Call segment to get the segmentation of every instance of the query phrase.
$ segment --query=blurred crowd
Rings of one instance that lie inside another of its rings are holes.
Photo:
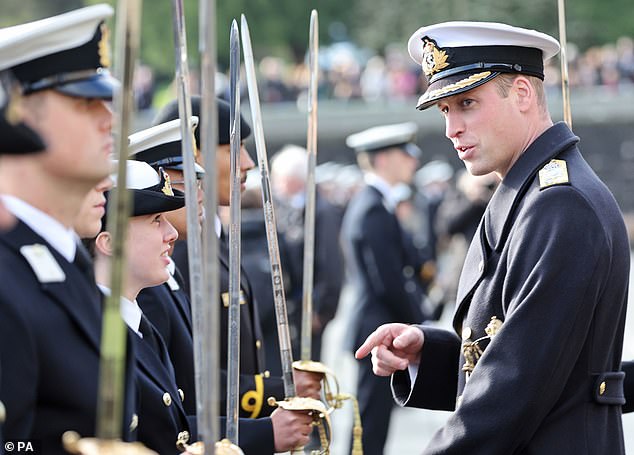
[[[384,55],[374,55],[348,42],[341,42],[320,49],[319,98],[324,99],[349,100],[360,99],[367,101],[396,101],[413,98],[424,91],[421,69],[415,65],[401,45],[388,46]],[[600,86],[615,90],[628,86],[634,86],[634,39],[624,36],[613,43],[592,47],[582,52],[570,42],[567,49],[569,64],[569,83],[572,88],[583,88]],[[261,102],[269,103],[303,101],[307,91],[309,78],[307,64],[289,62],[277,57],[270,56],[260,59],[258,68]],[[151,68],[142,64],[135,76],[138,109],[150,108],[156,87]],[[559,61],[556,57],[550,61],[545,69],[547,85],[559,89],[561,72]],[[228,77],[222,73],[217,76],[216,86],[221,96],[228,98]],[[192,70],[192,84],[195,91],[198,80]]]

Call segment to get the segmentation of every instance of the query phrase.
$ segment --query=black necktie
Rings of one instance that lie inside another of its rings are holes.
[[[88,252],[83,245],[77,244],[75,256],[73,262],[78,268],[88,279],[91,284],[94,284],[95,280],[94,277],[94,273],[93,262]]]
[[[143,335],[143,341],[148,343],[153,351],[160,357],[161,353],[160,344],[158,339],[150,322],[144,314],[141,317],[139,328],[139,332]]]

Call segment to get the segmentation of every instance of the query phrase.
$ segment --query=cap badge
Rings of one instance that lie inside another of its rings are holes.
[[[9,101],[6,108],[5,113],[5,117],[6,121],[12,125],[16,125],[17,123],[21,122],[23,118],[22,99],[22,95],[19,88],[16,84],[11,90],[11,93],[7,96],[9,96]]]
[[[100,65],[103,67],[109,67],[111,62],[110,56],[109,37],[109,30],[105,23],[100,24],[101,38],[98,44],[98,50],[100,61]]]
[[[161,168],[160,167],[160,171],[162,175],[164,182],[164,184],[161,190],[165,195],[170,196],[174,196],[173,190],[171,184],[170,176]]]
[[[429,77],[450,65],[447,62],[448,57],[445,51],[438,48],[434,40],[427,37],[423,37],[422,40],[424,44],[422,63],[422,68],[426,76]]]

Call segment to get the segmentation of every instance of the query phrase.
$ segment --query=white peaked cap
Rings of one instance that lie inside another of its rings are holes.
[[[378,150],[393,146],[409,143],[414,141],[418,128],[415,122],[408,122],[396,124],[373,127],[351,135],[346,138],[346,145],[358,151],[367,151]]]
[[[0,29],[0,71],[35,59],[79,46],[91,40],[99,23],[107,19],[113,15],[114,11],[112,7],[106,4],[97,4],[33,22],[17,25]]]

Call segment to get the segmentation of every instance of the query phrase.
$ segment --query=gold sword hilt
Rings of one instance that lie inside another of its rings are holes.
[[[119,440],[115,440],[94,438],[81,438],[79,434],[73,431],[66,431],[62,436],[62,443],[65,449],[68,453],[82,455],[159,455],[155,452],[139,442],[124,442]]]
[[[279,401],[273,397],[269,397],[267,401],[270,407],[276,406],[288,411],[302,411],[307,412],[312,416],[313,420],[312,425],[319,427],[320,441],[321,447],[319,451],[315,451],[311,452],[312,455],[321,454],[330,454],[330,447],[332,436],[332,431],[329,413],[325,405],[322,401],[307,397],[294,397]],[[290,453],[303,453],[300,448],[296,448]]]

